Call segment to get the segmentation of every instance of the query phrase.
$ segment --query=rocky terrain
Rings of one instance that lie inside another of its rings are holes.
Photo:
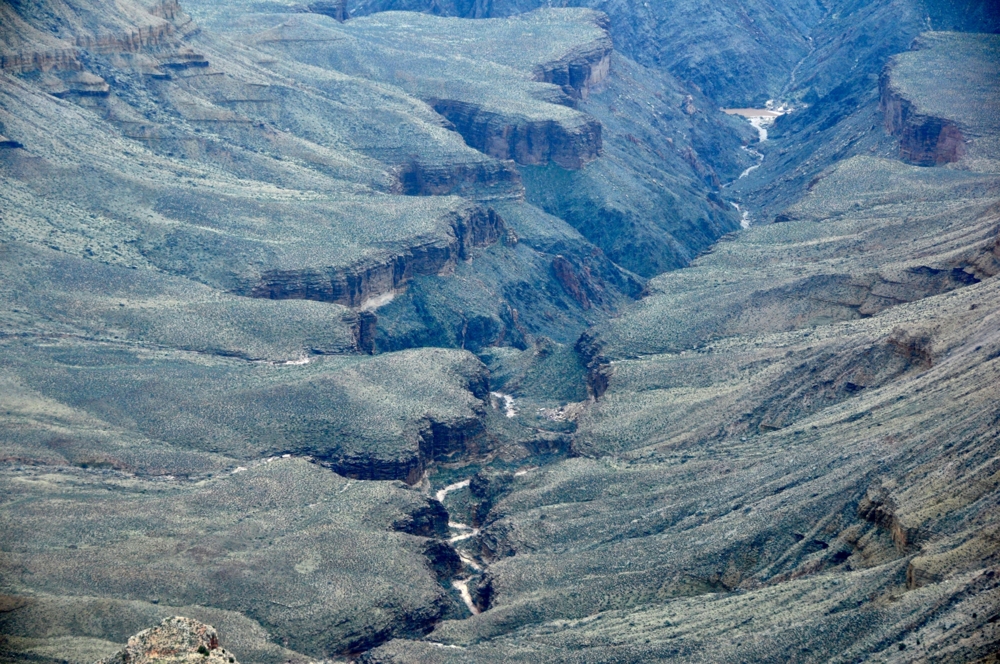
[[[664,3],[425,0],[269,1],[40,0],[0,5],[0,662],[295,662],[608,661],[995,662],[1000,652],[1000,276],[999,13],[982,0]],[[764,134],[720,107],[761,108],[787,109]]]
[[[130,638],[125,648],[114,656],[101,660],[101,664],[140,664],[156,662],[208,662],[214,664],[237,664],[235,659],[225,649],[220,647],[216,631],[209,626],[185,617],[173,617],[165,620],[158,626],[141,632]]]
[[[1000,39],[995,35],[979,35],[973,38],[957,33],[929,33],[920,37],[908,52],[894,56],[880,82],[881,110],[885,116],[886,130],[899,139],[901,160],[918,165],[933,166],[965,160],[976,170],[995,170],[999,147],[996,142],[1000,92],[994,87],[978,84],[1000,75]],[[930,81],[932,71],[936,72],[934,85]],[[941,87],[941,79],[949,83]]]

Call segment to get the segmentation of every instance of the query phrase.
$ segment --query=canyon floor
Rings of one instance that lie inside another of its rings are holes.
[[[923,0],[643,3],[437,0],[354,0],[311,3],[189,0],[39,0],[0,4],[0,662],[645,662],[1000,662],[1000,15],[991,2]],[[783,109],[766,130],[722,109],[765,108]]]

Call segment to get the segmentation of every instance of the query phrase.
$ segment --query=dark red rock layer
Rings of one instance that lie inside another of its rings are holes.
[[[557,61],[539,66],[535,72],[535,80],[559,85],[571,99],[587,99],[589,93],[606,79],[610,72],[610,64],[613,47],[610,37],[592,44]]]
[[[452,100],[429,100],[435,110],[449,120],[468,145],[498,159],[511,160],[523,165],[543,165],[551,162],[568,169],[578,169],[599,156],[602,149],[602,126],[596,119],[589,119],[581,126],[570,128],[550,120],[533,122],[519,120],[486,110],[474,103]]]
[[[588,297],[582,286],[579,278],[571,263],[562,256],[558,256],[552,260],[551,266],[554,276],[567,294],[571,297],[585,310],[590,309],[591,305]]]
[[[880,77],[880,108],[884,115],[885,127],[888,132],[899,139],[901,159],[911,164],[923,166],[936,166],[957,161],[965,155],[965,138],[958,126],[950,120],[916,113],[910,102],[899,94],[891,84],[889,70]]]
[[[478,201],[485,197],[492,198],[523,198],[524,190],[520,175],[514,166],[507,162],[429,164],[415,160],[399,169],[399,181],[398,192],[404,195],[419,196],[462,195],[467,192],[473,194]]]
[[[380,262],[360,264],[349,268],[309,268],[269,271],[262,274],[258,283],[250,288],[248,294],[253,297],[276,299],[306,299],[338,303],[348,306],[359,306],[368,299],[395,291],[416,276],[437,274],[469,256],[472,248],[486,246],[497,241],[505,231],[503,220],[491,209],[471,205],[453,215],[451,227],[452,235],[449,242],[434,241],[406,248],[398,254]]]

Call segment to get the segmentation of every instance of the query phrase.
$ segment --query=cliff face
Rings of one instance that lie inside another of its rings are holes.
[[[880,109],[883,113],[886,131],[899,139],[899,150],[900,158],[908,163],[923,166],[937,166],[957,161],[965,155],[965,137],[956,123],[945,118],[924,115],[915,110],[912,103],[901,95],[900,91],[893,88],[891,72],[886,71],[880,78]]]
[[[470,205],[452,215],[450,242],[443,244],[437,241],[409,247],[402,253],[381,262],[344,269],[316,269],[276,270],[263,273],[258,284],[249,289],[249,296],[274,299],[305,299],[338,303],[353,307],[360,306],[370,299],[395,292],[415,276],[436,274],[453,269],[458,261],[468,259],[473,248],[486,246],[498,240],[505,230],[503,222],[494,210]]]
[[[490,450],[490,441],[485,422],[486,408],[489,397],[489,372],[478,362],[467,374],[464,386],[476,401],[470,400],[467,409],[459,413],[429,413],[419,424],[415,434],[415,444],[399,446],[391,453],[377,453],[371,449],[357,450],[345,453],[340,447],[325,453],[320,450],[314,453],[318,459],[342,476],[363,480],[401,480],[411,485],[417,484],[423,477],[425,469],[434,462],[459,462],[484,457]],[[324,441],[315,441],[320,445]]]
[[[609,76],[611,69],[611,57],[613,46],[612,40],[608,37],[584,46],[557,60],[536,66],[534,74],[536,80],[559,85],[567,95],[574,99],[586,100],[592,91],[599,88]],[[609,28],[606,18],[602,14],[598,20],[598,26],[605,30]]]
[[[579,169],[600,155],[602,146],[601,124],[592,118],[570,125],[547,119],[533,120],[501,114],[467,101],[433,99],[429,102],[435,110],[451,122],[455,129],[465,140],[467,144],[495,158],[512,160],[523,165],[539,165],[551,162],[568,169]]]
[[[39,40],[36,36],[36,29],[15,13],[0,12],[8,28],[0,38],[0,71],[22,74],[37,71],[74,71],[83,69],[80,58],[83,51],[101,54],[114,54],[147,52],[175,46],[181,38],[193,35],[198,28],[175,0],[164,0],[143,8],[134,7],[130,15],[132,22],[123,24],[103,12],[100,4],[84,3],[71,8],[53,7],[63,18],[69,18],[72,23]]]
[[[417,196],[460,195],[471,194],[481,200],[485,198],[518,198],[524,195],[520,176],[514,165],[508,162],[490,161],[479,163],[430,163],[414,160],[398,168],[398,192],[406,195]]]
[[[898,139],[900,159],[909,163],[922,166],[934,166],[965,160],[972,162],[996,162],[1000,157],[1000,141],[997,137],[1000,126],[1000,95],[996,85],[1000,72],[1000,37],[993,34],[972,34],[952,32],[926,32],[915,39],[910,51],[893,56],[883,71],[879,81],[880,105],[886,130]]]
[[[483,456],[488,450],[487,432],[482,417],[465,417],[445,420],[428,419],[419,434],[418,444],[404,455],[389,457],[366,452],[315,457],[340,475],[353,479],[375,481],[401,480],[412,486],[420,482],[428,465],[433,462],[453,462]]]

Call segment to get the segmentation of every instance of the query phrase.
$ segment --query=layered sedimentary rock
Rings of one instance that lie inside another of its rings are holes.
[[[658,67],[696,85],[723,106],[754,101],[761,102],[776,95],[784,84],[788,74],[810,49],[808,35],[823,19],[825,6],[810,0],[777,5],[757,2],[675,2],[668,4],[637,4],[600,0],[573,0],[559,5],[591,8],[607,14],[605,24],[614,38],[618,51],[643,64]],[[512,17],[553,4],[540,0],[351,0],[349,4],[354,15],[393,10],[406,10],[479,19]]]
[[[470,146],[498,159],[510,159],[522,165],[535,165],[553,163],[568,169],[578,169],[599,155],[602,147],[601,126],[595,119],[585,120],[574,126],[552,121],[530,122],[513,122],[502,114],[491,112],[474,103],[451,100],[433,100],[429,101],[436,111],[449,120]]]
[[[925,116],[914,112],[911,104],[892,91],[887,84],[883,82],[881,102],[883,112],[886,117],[886,130],[900,139],[900,157],[906,162],[923,166],[933,166],[959,161],[965,154],[965,137],[956,124],[945,119]]]
[[[884,115],[886,130],[899,139],[900,158],[909,163],[925,166],[937,166],[962,160],[971,149],[978,158],[997,159],[997,113],[1000,108],[1000,95],[991,83],[1000,77],[1000,40],[994,35],[965,35],[958,33],[926,33],[915,41],[912,51],[895,56],[887,66],[880,79],[880,107]]]
[[[440,38],[454,27],[454,20],[402,13],[386,13],[338,25],[305,15],[258,14],[250,20],[210,13],[212,25],[246,34],[250,27],[267,28],[244,38],[258,47],[307,63],[393,84],[430,103],[471,146],[491,156],[524,164],[556,163],[574,170],[597,158],[601,151],[601,124],[570,108],[576,98],[585,97],[607,77],[612,46],[600,13],[583,11],[539,11],[514,20],[468,22],[462,29],[477,32],[476,43],[491,43],[489,49],[477,49],[469,42]],[[536,37],[544,32],[545,41]]]
[[[516,199],[523,195],[523,189],[519,172],[508,163],[489,160],[472,164],[452,163],[438,164],[425,162],[415,158],[409,162],[401,165],[397,168],[400,193],[413,196],[469,194],[480,200],[487,199]]]
[[[593,42],[575,50],[555,61],[537,65],[535,71],[535,79],[558,85],[571,97],[586,100],[592,92],[602,86],[610,74],[613,47],[610,37],[605,40]],[[607,24],[598,16],[598,25],[607,29]]]
[[[458,261],[470,259],[471,249],[495,243],[504,231],[503,222],[493,209],[469,206],[452,214],[449,243],[435,242],[407,247],[402,255],[387,257],[386,262],[321,270],[265,271],[249,292],[250,296],[277,299],[306,299],[343,304],[357,307],[374,298],[395,292],[416,276],[436,274],[454,269]]]
[[[136,53],[171,45],[179,38],[192,34],[197,29],[175,0],[165,0],[146,4],[137,3],[119,12],[109,12],[99,3],[77,3],[70,7],[58,2],[54,7],[61,19],[47,31],[40,30],[33,17],[21,14],[10,5],[0,9],[0,13],[6,28],[0,37],[0,71],[23,74],[34,71],[71,71],[83,69],[81,55],[83,51],[106,54],[117,53]]]
[[[966,138],[955,122],[944,118],[930,116],[918,113],[911,102],[903,97],[900,92],[892,87],[892,75],[890,69],[880,78],[880,105],[885,118],[885,129],[900,140],[900,156],[905,162],[923,166],[938,166],[960,160],[966,153]]]
[[[581,170],[571,171],[555,166],[523,169],[528,201],[567,221],[618,264],[645,278],[683,266],[718,237],[738,228],[739,220],[734,209],[719,198],[719,180],[739,176],[738,151],[726,153],[719,148],[728,141],[741,142],[742,128],[726,116],[714,117],[704,112],[689,116],[683,112],[684,84],[613,53],[612,74],[588,99],[579,101],[579,108],[601,121],[604,156]],[[699,94],[699,104],[711,104]]]

